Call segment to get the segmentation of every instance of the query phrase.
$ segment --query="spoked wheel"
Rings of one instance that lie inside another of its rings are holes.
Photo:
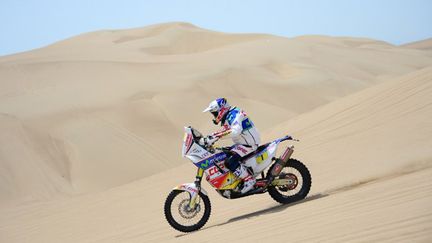
[[[174,228],[182,232],[191,232],[199,229],[205,225],[210,216],[211,206],[209,198],[201,192],[199,194],[194,208],[189,207],[190,198],[190,194],[186,191],[173,190],[168,196],[165,202],[164,208],[165,216],[169,224]]]
[[[269,187],[268,191],[271,197],[276,201],[283,204],[288,204],[305,198],[309,192],[311,187],[311,176],[309,171],[305,165],[299,161],[294,159],[289,159],[289,160],[279,175],[276,179],[285,179],[289,182],[286,185]],[[269,173],[271,171],[274,165],[269,169]]]

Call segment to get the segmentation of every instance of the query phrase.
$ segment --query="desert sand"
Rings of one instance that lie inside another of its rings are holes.
[[[187,23],[169,23],[136,29],[99,31],[80,35],[43,48],[0,58],[0,242],[209,242],[233,240],[242,242],[280,240],[299,242],[384,242],[427,242],[432,240],[432,120],[432,60],[430,40],[399,46],[376,40],[344,37],[306,36],[290,38],[259,34],[228,34],[202,29]],[[165,221],[162,208],[165,197],[174,186],[194,179],[195,167],[180,156],[183,125],[191,125],[206,133],[215,129],[208,115],[201,112],[212,99],[220,96],[245,109],[261,132],[266,142],[289,133],[299,139],[294,156],[309,166],[313,181],[309,197],[295,205],[280,206],[266,194],[230,201],[220,197],[204,182],[212,203],[212,216],[202,230],[189,234],[182,234],[172,229]]]

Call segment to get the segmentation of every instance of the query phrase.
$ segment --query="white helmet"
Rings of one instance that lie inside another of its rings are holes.
[[[224,119],[227,113],[231,107],[225,98],[219,98],[209,103],[209,106],[202,112],[210,112],[214,117],[213,121],[216,125]]]

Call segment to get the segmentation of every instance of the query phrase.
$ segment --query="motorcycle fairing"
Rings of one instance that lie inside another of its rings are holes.
[[[205,159],[194,163],[197,167],[205,170],[206,169],[214,165],[215,162],[217,162],[225,160],[227,157],[227,156],[224,152],[220,152],[220,153],[215,154]]]
[[[221,172],[217,170],[219,169],[215,166],[214,166],[205,171],[206,175],[206,179],[211,185],[217,189],[221,190],[232,189],[236,188],[237,186],[241,181],[241,180],[236,177],[233,173],[226,169]],[[212,171],[216,171],[218,172],[210,172]]]
[[[228,190],[235,189],[241,181],[240,179],[235,176],[234,175],[232,172],[228,172],[223,178],[223,182],[221,183],[219,187],[216,188],[219,190]]]
[[[272,161],[272,158],[274,158],[276,153],[277,146],[279,142],[273,141],[264,149],[258,153],[251,157],[245,161],[244,160],[244,164],[252,169],[254,173],[254,175],[258,175],[259,174],[269,166]]]

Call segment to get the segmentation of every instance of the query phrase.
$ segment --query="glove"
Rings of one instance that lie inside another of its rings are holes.
[[[217,141],[218,141],[218,139],[220,138],[216,137],[209,135],[209,136],[202,138],[201,138],[199,142],[200,144],[205,146],[208,147],[212,145]]]
[[[208,136],[207,137],[207,143],[210,147],[212,145],[220,139],[218,137],[210,136],[212,135]]]

